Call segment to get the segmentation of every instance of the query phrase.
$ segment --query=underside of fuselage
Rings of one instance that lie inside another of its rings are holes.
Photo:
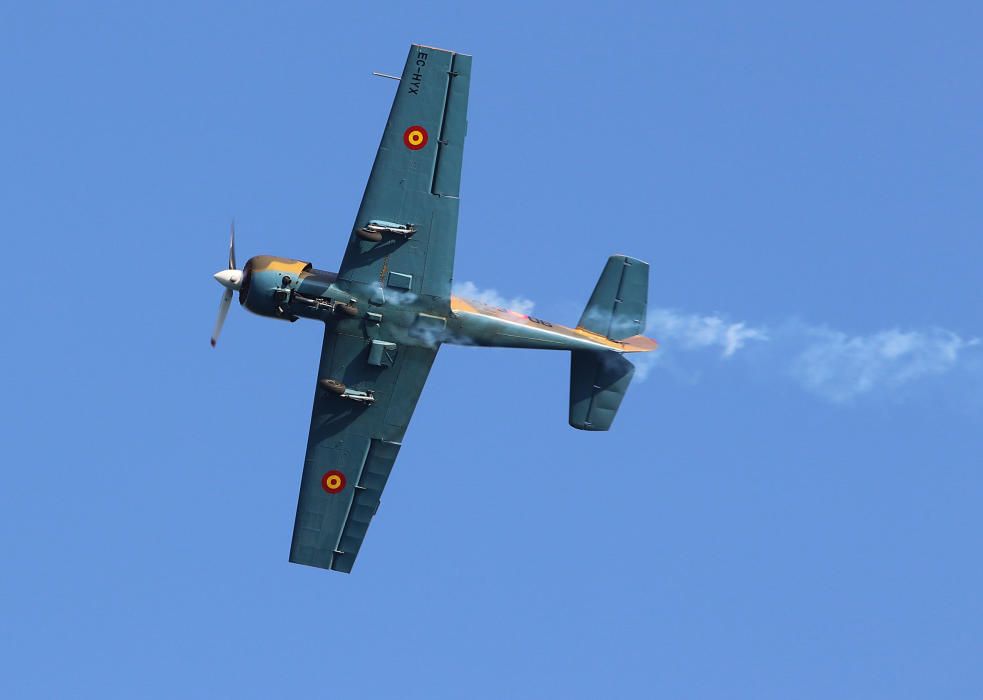
[[[479,338],[475,345],[540,349],[579,350],[604,350],[622,353],[641,352],[656,349],[655,341],[640,335],[616,341],[583,328],[573,328],[554,323],[526,314],[458,297],[451,297],[451,305],[454,327],[459,329],[463,338]]]
[[[239,302],[249,310],[260,315],[291,321],[308,318],[341,325],[338,330],[403,344],[432,346],[444,343],[463,345],[536,349],[610,351],[621,353],[642,352],[655,349],[655,341],[640,335],[620,340],[614,340],[581,327],[571,328],[519,312],[456,296],[443,299],[418,295],[409,290],[385,286],[380,282],[374,285],[339,283],[337,273],[316,269],[308,262],[271,256],[255,256],[244,266]]]

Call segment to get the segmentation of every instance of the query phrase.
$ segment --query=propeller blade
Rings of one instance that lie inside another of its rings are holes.
[[[236,269],[235,244],[235,224],[233,218],[231,225],[230,247],[229,256],[229,269]]]
[[[211,346],[215,347],[229,309],[233,294],[233,290],[229,289],[224,292],[221,300],[217,320],[211,338]]]

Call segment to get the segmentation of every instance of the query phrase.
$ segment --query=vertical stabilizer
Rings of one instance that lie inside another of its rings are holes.
[[[649,263],[623,255],[616,255],[609,258],[579,322],[579,327],[616,341],[642,334],[645,329],[645,321],[647,306]]]

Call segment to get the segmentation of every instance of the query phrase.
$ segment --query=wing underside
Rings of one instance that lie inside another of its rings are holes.
[[[289,561],[317,567],[350,572],[372,518],[378,509],[381,496],[400,448],[402,439],[436,354],[436,348],[406,346],[388,350],[396,355],[378,359],[373,352],[373,341],[358,335],[349,335],[329,325],[325,332],[318,378],[342,382],[350,389],[372,395],[374,402],[367,404],[344,398],[320,387],[316,391]]]
[[[339,273],[339,280],[392,286],[446,305],[450,294],[458,216],[461,174],[471,67],[471,56],[413,44],[410,49]],[[372,224],[394,231],[414,231],[410,236],[388,235],[378,242],[361,239],[354,231]]]
[[[355,400],[323,388],[316,391],[290,556],[292,562],[350,572],[401,446],[402,439],[437,351],[397,333],[401,311],[388,311],[391,297],[426,311],[418,316],[443,321],[449,310],[471,63],[471,56],[414,44],[410,50],[337,278],[339,286],[364,290],[366,285],[385,287],[386,293],[371,296],[375,320],[347,319],[327,323],[317,379],[339,382],[364,400]]]

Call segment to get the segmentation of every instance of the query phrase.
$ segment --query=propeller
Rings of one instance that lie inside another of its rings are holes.
[[[230,241],[229,256],[228,269],[233,270],[237,268],[235,254],[235,223],[233,219],[230,225]]]
[[[215,347],[230,306],[234,291],[241,288],[242,272],[236,268],[235,249],[235,227],[233,219],[231,227],[228,268],[215,273],[214,278],[226,289],[221,298],[217,320],[211,338],[211,346]]]

